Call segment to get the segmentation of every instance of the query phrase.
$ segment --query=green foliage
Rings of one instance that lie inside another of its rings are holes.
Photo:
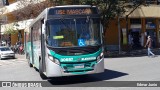
[[[13,26],[9,26],[7,27],[6,28],[6,29],[4,33],[5,34],[10,35],[11,34],[15,34],[19,32],[16,30],[14,30]]]

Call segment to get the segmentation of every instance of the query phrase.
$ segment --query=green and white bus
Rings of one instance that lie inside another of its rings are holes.
[[[28,61],[29,65],[34,67],[39,70],[40,75],[42,78],[47,77],[58,77],[65,76],[78,75],[91,74],[104,72],[104,56],[103,51],[102,38],[103,28],[100,21],[100,17],[98,9],[94,6],[86,5],[69,5],[65,6],[61,6],[51,7],[46,9],[35,19],[34,19],[25,35],[26,39],[25,45],[26,51],[26,57]]]

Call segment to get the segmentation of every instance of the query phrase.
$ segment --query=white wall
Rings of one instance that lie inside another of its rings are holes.
[[[7,28],[11,27],[15,30],[21,30],[27,28],[33,20],[34,19],[28,19],[30,20],[26,20],[18,22],[17,23],[19,26],[15,26],[14,24],[16,23],[5,24],[6,25],[1,25],[1,29],[2,35],[3,33]]]

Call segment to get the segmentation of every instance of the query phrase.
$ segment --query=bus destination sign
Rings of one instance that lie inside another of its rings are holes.
[[[90,8],[80,9],[76,9],[78,8],[74,9],[61,9],[55,10],[55,14],[60,15],[85,15],[92,14],[92,10]]]

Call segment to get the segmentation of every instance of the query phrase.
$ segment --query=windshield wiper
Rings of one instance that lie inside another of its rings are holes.
[[[86,31],[88,30],[87,26],[85,25],[88,25],[89,20],[90,22],[90,17],[88,15],[86,19],[85,18],[85,23],[82,24],[81,22],[82,34],[87,33]],[[80,37],[81,39],[81,36]]]

